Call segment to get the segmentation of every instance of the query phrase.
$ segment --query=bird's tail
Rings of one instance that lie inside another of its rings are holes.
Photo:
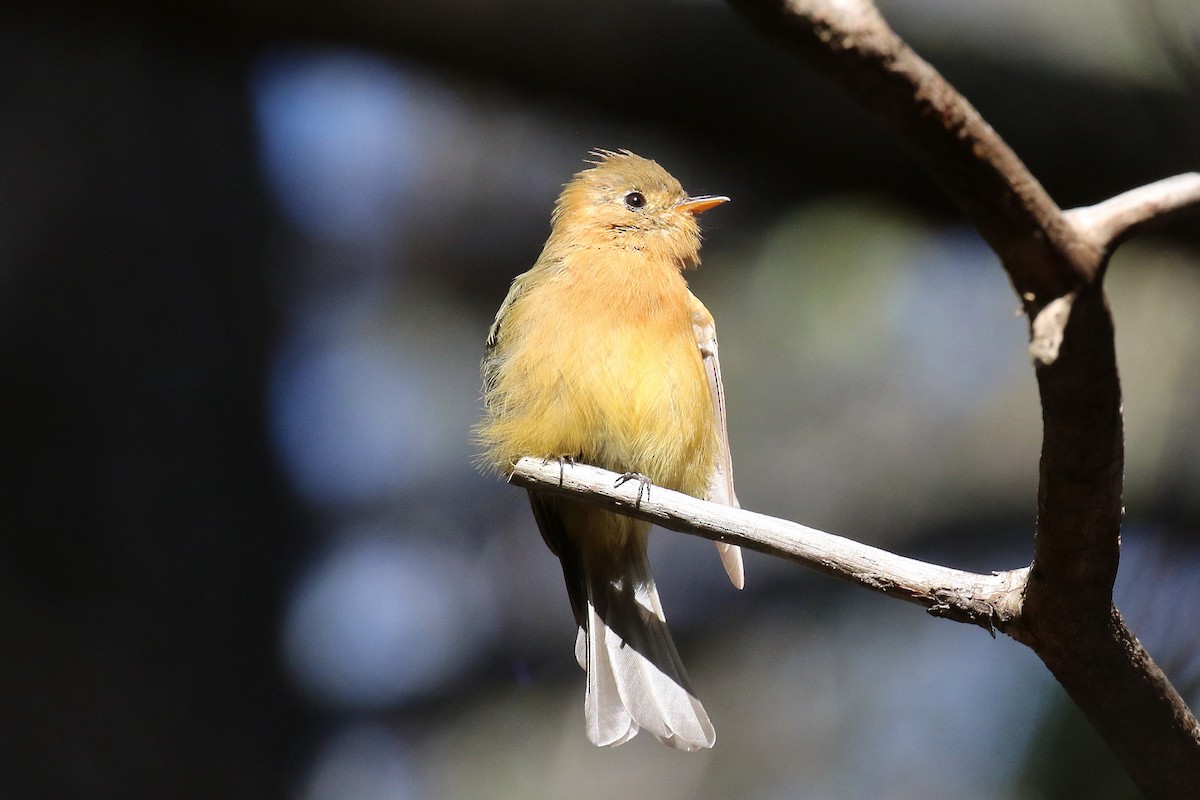
[[[668,628],[648,563],[645,532],[638,532],[627,541],[614,562],[606,557],[602,566],[589,564],[585,554],[582,567],[584,589],[576,656],[587,675],[585,713],[587,734],[593,743],[603,746],[621,745],[643,728],[668,745],[688,752],[713,746],[716,733],[701,703],[695,697]]]

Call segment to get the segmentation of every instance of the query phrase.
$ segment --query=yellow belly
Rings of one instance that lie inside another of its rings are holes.
[[[597,288],[589,279],[605,278],[590,272],[587,278],[543,283],[510,310],[504,324],[510,326],[497,380],[496,404],[482,434],[508,463],[525,454],[546,457],[570,456],[616,471],[640,472],[656,484],[702,497],[716,452],[714,410],[688,307],[689,296],[683,278],[676,273],[650,276],[638,286],[622,282],[620,296],[606,303],[595,302]]]

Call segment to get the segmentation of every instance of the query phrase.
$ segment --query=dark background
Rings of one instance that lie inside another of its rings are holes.
[[[651,548],[672,629],[720,735],[714,752],[682,756],[643,736],[613,752],[586,744],[570,614],[557,564],[537,535],[520,492],[474,473],[468,429],[479,413],[477,365],[484,334],[509,280],[537,257],[555,194],[593,147],[627,147],[664,163],[693,193],[724,192],[735,201],[706,217],[705,265],[690,282],[718,319],[742,505],[927,559],[985,572],[1029,561],[1040,419],[1018,305],[992,255],[885,132],[849,102],[755,37],[728,8],[700,0],[583,6],[530,0],[306,3],[193,1],[6,4],[0,7],[0,448],[0,796],[7,798],[767,798],[1098,798],[1131,796],[1129,786],[1037,659],[1017,645],[754,555],[742,594],[729,588],[708,543],[658,532]],[[971,98],[1064,207],[1095,202],[1138,184],[1200,167],[1200,11],[1187,0],[986,4],[890,0],[881,7],[899,31]],[[1109,271],[1128,414],[1127,523],[1118,601],[1135,631],[1193,703],[1200,697],[1200,545],[1200,225],[1193,217],[1124,247]]]

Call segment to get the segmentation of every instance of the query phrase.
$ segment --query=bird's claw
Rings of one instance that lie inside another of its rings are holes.
[[[643,474],[635,472],[625,472],[615,480],[614,486],[619,487],[631,480],[637,480],[639,485],[635,501],[635,509],[640,509],[640,505],[644,494],[647,501],[649,498],[649,494],[652,483],[650,479]]]
[[[559,486],[562,487],[564,483],[564,473],[565,465],[575,466],[576,461],[575,457],[570,455],[561,455],[559,456],[546,456],[543,460],[543,464],[547,464],[551,461],[556,461],[559,466]]]

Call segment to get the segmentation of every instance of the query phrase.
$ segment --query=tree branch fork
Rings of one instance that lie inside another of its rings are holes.
[[[522,487],[574,496],[660,525],[796,561],[818,571],[923,606],[930,614],[1005,633],[1035,651],[1090,721],[1143,792],[1153,798],[1200,798],[1200,725],[1174,687],[1125,625],[1112,602],[1122,511],[1124,433],[1112,321],[1102,284],[1113,250],[1130,236],[1200,207],[1200,173],[1191,172],[1145,185],[1088,207],[1062,211],[1006,143],[961,94],[893,32],[869,0],[727,0],[759,30],[847,92],[888,127],[943,188],[997,254],[1030,321],[1029,351],[1036,369],[1043,422],[1034,553],[1029,567],[981,575],[907,558],[785,520],[704,502],[657,486],[639,500],[635,488],[614,486],[617,476],[594,467],[521,458],[509,478]]]
[[[1144,794],[1156,798],[1200,798],[1200,725],[1180,695],[1126,626],[1111,599],[1118,566],[1124,467],[1124,433],[1113,324],[1102,284],[1112,253],[1129,236],[1200,206],[1200,174],[1189,173],[1146,185],[1089,207],[1064,212],[980,113],[889,27],[870,0],[728,0],[765,37],[781,46],[847,93],[885,126],[942,187],[996,253],[1026,311],[1043,420],[1035,537],[1030,569],[994,597],[988,575],[980,585],[959,577],[940,573],[940,588],[951,590],[953,618],[990,621],[1035,652],[1083,712]]]
[[[979,626],[993,635],[1000,631],[1029,643],[1020,623],[1031,567],[978,574],[913,559],[787,520],[705,501],[658,486],[643,493],[639,484],[620,481],[620,475],[594,466],[526,456],[515,464],[508,481],[526,489],[569,496],[673,530],[731,544],[799,563],[818,572],[924,607],[930,615]],[[1079,237],[1107,256],[1117,244],[1132,234],[1200,206],[1200,173],[1192,172],[1161,180],[1126,192],[1098,204],[1062,212]],[[1037,365],[1047,368],[1057,360],[1076,293],[1070,292],[1045,304],[1031,324],[1030,353]],[[1103,276],[1099,263],[1094,278]]]
[[[793,523],[740,509],[717,506],[657,487],[639,499],[635,487],[613,486],[617,476],[592,467],[522,458],[514,467],[510,481],[527,488],[570,495],[671,528],[797,561],[813,569],[925,607],[931,614],[1002,632],[1030,647],[1047,666],[1145,794],[1155,798],[1200,798],[1200,725],[1177,691],[1125,625],[1111,599],[1118,564],[1124,469],[1124,433],[1113,324],[1102,284],[1112,253],[1127,237],[1200,207],[1200,174],[1193,172],[1158,181],[1085,208],[1063,211],[981,114],[889,27],[870,0],[728,0],[754,27],[842,89],[887,127],[942,187],[996,253],[1026,311],[1043,420],[1035,537],[1030,567],[982,575],[918,561]]]

